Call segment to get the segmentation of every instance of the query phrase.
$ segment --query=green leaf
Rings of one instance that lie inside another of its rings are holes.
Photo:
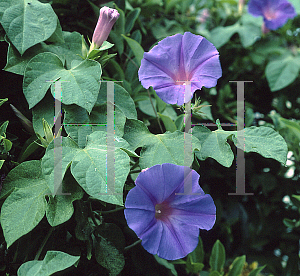
[[[261,33],[262,19],[261,17],[258,18],[251,15],[247,13],[243,14],[240,20],[242,24],[238,30],[241,42],[244,48],[248,47],[252,45],[261,37]]]
[[[87,111],[74,105],[65,107],[65,114],[64,123],[66,131],[80,147],[84,147],[86,142],[86,135],[87,135],[95,131],[106,131],[107,117],[107,83],[103,82],[101,86],[97,101],[96,102],[90,115],[88,115]],[[127,91],[119,85],[115,84],[114,86],[115,102],[115,135],[122,137],[124,133],[124,128],[126,117],[133,119],[137,118],[137,115],[134,102]]]
[[[270,88],[272,92],[277,91],[291,84],[297,77],[299,73],[300,67],[300,59],[299,57],[295,57],[291,55],[286,55],[288,56],[282,57],[278,60],[270,61],[267,65],[265,71],[266,77],[268,81]]]
[[[174,133],[168,133],[155,135],[151,134],[145,125],[141,121],[135,120],[127,120],[125,125],[124,132],[124,139],[128,141],[131,146],[135,149],[142,147],[141,153],[140,154],[141,158],[139,164],[142,169],[153,166],[157,164],[170,163],[184,166],[184,152],[185,136],[188,135],[183,133],[179,131],[175,131]],[[192,148],[193,150],[202,148],[199,141],[192,136]]]
[[[296,227],[297,221],[296,219],[291,220],[293,219],[284,218],[283,221],[284,225],[289,228],[293,228]]]
[[[114,2],[115,7],[118,11],[119,13],[119,17],[115,24],[113,29],[110,33],[109,36],[112,40],[116,47],[119,54],[120,55],[122,55],[124,51],[124,44],[123,37],[120,35],[125,34],[125,15],[123,10],[118,8],[116,4]]]
[[[245,265],[246,257],[244,254],[243,256],[242,256],[235,258],[235,259],[232,264],[232,268],[230,270],[228,274],[228,276],[240,276],[243,269],[244,263]]]
[[[53,104],[54,99],[50,92],[47,92],[44,98],[37,104],[32,108],[32,122],[35,133],[39,133],[43,138],[45,135],[43,127],[43,118],[49,124],[51,128],[54,126],[54,121],[53,119],[55,115],[55,108]]]
[[[12,146],[12,142],[10,140],[3,138],[1,142],[1,146],[2,144],[4,151],[3,149],[3,153],[7,153],[11,150]]]
[[[65,129],[68,134],[82,149],[86,144],[86,136],[96,131],[106,131],[107,127],[107,105],[102,105],[98,106],[96,103],[90,115],[88,115],[87,111],[74,105],[65,107],[65,113],[66,115],[64,121]],[[114,127],[115,135],[121,137],[124,133],[124,127],[126,120],[125,116],[117,106],[115,106],[115,110],[114,119],[115,122]]]
[[[204,160],[209,157],[214,159],[222,165],[226,167],[230,167],[233,161],[234,157],[233,153],[230,146],[227,142],[228,137],[232,135],[232,133],[226,131],[220,130],[211,131],[207,128],[203,126],[195,126],[192,130],[192,134],[200,141],[201,145],[201,151],[196,151],[196,155],[200,160]]]
[[[200,106],[204,105],[198,110],[193,109],[192,112],[193,116],[198,117],[200,117],[201,120],[203,116],[205,118],[203,119],[208,119],[212,121],[214,121],[213,116],[212,118],[211,107],[209,104],[209,102],[205,101],[203,103],[202,101]]]
[[[22,163],[25,160],[33,153],[38,149],[41,147],[37,144],[38,140],[38,139],[35,138],[37,137],[31,136],[25,143],[20,154],[18,158],[18,163]]]
[[[162,22],[159,22],[152,26],[152,32],[154,36],[157,40],[160,40],[168,36],[175,35],[176,33],[180,33],[182,34],[184,33],[184,29],[183,29],[181,24],[175,20],[169,20],[163,17]],[[157,0],[159,1],[161,0]]]
[[[117,84],[114,84],[114,94],[115,106],[117,106],[127,118],[132,119],[136,119],[137,117],[137,113],[135,107],[134,101],[133,100],[127,91],[121,86]],[[100,105],[107,104],[107,83],[103,82],[105,83],[102,83],[97,101],[97,104]]]
[[[90,212],[90,206],[87,205],[90,203],[82,201],[77,201],[75,202],[76,206],[75,211],[75,218],[76,222],[75,231],[75,235],[78,240],[85,241],[90,241],[91,239],[91,235],[94,231],[96,227],[96,226],[91,218],[90,216],[89,218]]]
[[[296,199],[300,202],[300,195],[292,195],[292,197]]]
[[[59,43],[61,44],[65,43],[63,35],[62,27],[61,26],[58,17],[57,19],[57,24],[56,29],[52,35],[47,39],[47,42],[55,43]]]
[[[44,4],[36,0],[16,0],[14,1],[10,1],[11,5],[5,10],[1,19],[1,23],[7,35],[10,40],[19,51],[21,55],[29,48],[41,42],[46,40],[55,32],[57,25],[57,17],[50,4]],[[2,2],[6,0],[2,0]]]
[[[9,123],[9,121],[5,121],[5,122],[1,124],[0,129],[0,136],[7,137],[5,135],[7,127]]]
[[[8,102],[8,98],[4,98],[6,99],[0,99],[0,106],[6,102],[7,100]]]
[[[156,102],[157,109],[159,113],[165,112],[163,111],[166,109],[167,105],[164,101],[159,98],[155,92],[154,94]],[[152,86],[151,89],[152,90],[153,90]],[[176,113],[176,117],[177,119],[177,115]]]
[[[64,270],[69,267],[75,264],[80,258],[80,256],[73,256],[63,252],[57,251],[48,251],[46,254],[45,258],[41,261],[36,260],[27,262],[22,264],[19,268],[17,272],[18,276],[48,276],[52,275],[56,272]]]
[[[252,45],[260,38],[261,34],[261,27],[258,26],[253,24],[245,24],[240,27],[238,31],[240,38],[242,44],[244,48],[246,48]]]
[[[188,257],[188,261],[186,265],[188,270],[189,271],[193,273],[199,273],[204,268],[204,264],[202,263],[190,263],[190,259]]]
[[[110,195],[110,191],[113,187],[107,186],[107,173],[113,173],[111,172],[107,172],[106,160],[107,150],[106,132],[97,131],[90,134],[87,138],[87,143],[84,149],[79,148],[77,144],[67,137],[62,137],[61,149],[57,148],[62,151],[62,162],[57,164],[53,168],[54,160],[54,142],[50,143],[42,160],[43,173],[47,176],[49,186],[51,191],[54,192],[54,178],[54,169],[62,172],[62,176],[64,175],[67,168],[71,165],[71,173],[82,188],[90,195],[100,200],[113,204],[123,205],[123,187],[130,169],[129,162],[130,160],[127,154],[119,148],[130,148],[128,144],[124,139],[115,136],[115,147],[114,151],[115,163],[115,180],[114,193]]]
[[[248,276],[259,276],[260,274],[259,273],[264,269],[266,265],[259,267],[250,272]]]
[[[156,100],[153,98],[151,98],[153,105],[153,106],[152,106],[151,102],[148,97],[148,99],[144,100],[138,101],[138,106],[141,111],[146,114],[153,117],[156,117],[155,111],[154,111],[153,107],[154,106],[155,109],[156,104]]]
[[[61,98],[62,103],[69,105],[74,103],[84,108],[89,112],[91,111],[97,99],[100,87],[101,67],[98,62],[90,60],[85,60],[79,63],[79,62],[73,61],[73,67],[69,70],[65,69],[61,61],[57,55],[50,53],[41,53],[31,59],[26,68],[23,85],[24,94],[31,109],[34,106],[43,99],[49,87],[51,86],[51,90],[53,97],[55,94],[54,88],[56,84],[52,83],[59,79],[62,81]]]
[[[133,27],[135,22],[139,16],[139,15],[141,11],[141,9],[140,8],[136,8],[131,11],[130,11],[126,17],[125,32],[125,34],[129,34]]]
[[[130,38],[125,36],[126,35],[122,35],[122,36],[126,41],[134,54],[136,59],[137,59],[138,63],[139,67],[140,66],[142,58],[143,58],[144,52],[144,51],[141,45],[136,41]]]
[[[175,124],[177,128],[177,130],[181,131],[183,129],[184,125],[184,118],[185,114],[182,114],[178,116],[175,121]]]
[[[6,160],[0,160],[0,169],[1,169],[5,161]]]
[[[94,234],[96,238],[95,255],[97,262],[104,267],[109,270],[109,275],[114,276],[118,275],[122,270],[125,264],[125,259],[122,253],[120,253],[124,250],[125,244],[125,239],[123,234],[121,230],[117,225],[110,223],[106,223],[97,227]]]
[[[41,170],[41,162],[36,160],[24,162],[9,172],[3,184],[3,187],[1,191],[1,199],[10,193],[10,194],[3,203],[1,211],[1,225],[3,229],[3,233],[8,247],[10,246],[18,239],[29,232],[36,227],[45,214],[46,204],[45,195],[51,192],[50,191],[47,186],[46,181]]]
[[[175,124],[172,119],[168,116],[158,113],[159,116],[163,122],[166,129],[166,131],[168,131],[173,132],[177,130],[177,128]]]
[[[122,35],[120,34],[125,34],[125,16],[124,11],[120,8],[114,3],[115,9],[119,12],[119,16],[118,19],[114,25],[114,30],[117,34]]]
[[[233,34],[237,32],[240,27],[239,21],[233,25],[224,27],[221,26],[217,27],[211,31],[210,36],[210,42],[212,42],[216,48],[220,48],[221,47],[229,41]]]
[[[124,41],[122,36],[113,30],[112,29],[109,35],[109,39],[110,37],[112,41],[116,47],[119,55],[122,55],[124,51]],[[118,20],[117,21],[118,23]]]
[[[220,272],[220,274],[223,270],[224,265],[226,260],[225,249],[222,243],[218,240],[217,240],[214,245],[212,251],[209,262],[211,269],[211,270]]]
[[[71,69],[71,61],[76,60],[82,61],[81,55],[82,55],[81,48],[82,50],[82,37],[79,33],[75,32],[63,32],[63,38],[64,42],[59,42],[48,44],[42,42],[34,46],[29,49],[21,56],[15,47],[8,41],[9,47],[7,57],[7,63],[4,69],[9,72],[17,74],[24,75],[26,65],[31,59],[39,53],[47,52],[51,52],[59,56],[61,60],[65,63],[67,69]]]
[[[209,273],[209,276],[221,276],[222,274],[217,271],[213,271]],[[201,276],[202,276],[202,275],[201,274]]]
[[[49,223],[52,227],[59,225],[69,220],[72,216],[74,212],[73,201],[81,199],[83,196],[83,191],[78,184],[74,179],[69,171],[68,171],[65,176],[63,180],[62,192],[66,194],[59,194],[55,196],[50,195],[46,210],[46,216]]]
[[[195,250],[188,255],[193,263],[203,263],[204,259],[204,252],[202,240],[200,236],[199,237],[199,241],[197,246]]]
[[[265,126],[257,127],[253,126],[237,132],[235,132],[234,142],[236,146],[246,152],[255,152],[261,155],[266,158],[271,158],[276,160],[284,165],[286,164],[287,156],[288,148],[287,150],[287,145],[283,137],[277,132],[273,129],[269,127],[263,127]]]
[[[172,274],[172,275],[177,276],[178,274],[175,268],[174,264],[171,263],[164,259],[163,259],[156,255],[154,255],[154,257],[158,263],[168,269]]]
[[[272,113],[268,116],[270,116],[276,128],[279,132],[284,138],[288,145],[289,150],[293,151],[294,157],[295,155],[296,160],[300,160],[300,150],[299,146],[300,140],[300,121],[288,120],[280,116],[280,115],[276,113]]]

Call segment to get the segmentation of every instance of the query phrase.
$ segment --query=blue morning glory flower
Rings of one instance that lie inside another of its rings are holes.
[[[213,227],[216,219],[216,208],[210,195],[204,193],[198,183],[200,175],[195,171],[187,167],[167,163],[160,165],[156,165],[140,173],[135,181],[136,186],[129,191],[125,203],[126,208],[124,211],[128,226],[133,230],[142,241],[142,245],[150,254],[156,254],[160,257],[169,260],[179,259],[184,257],[195,249],[198,243],[199,228],[209,230]],[[197,193],[197,195],[176,195],[176,193],[184,193],[184,183],[192,183],[192,193]],[[186,178],[184,182],[184,170],[188,170]]]
[[[264,24],[267,29],[271,30],[275,30],[281,27],[290,19],[295,18],[296,14],[295,10],[291,3],[286,0],[250,0],[248,4],[248,10],[250,14],[256,17],[259,16],[263,16],[264,20]]]
[[[152,86],[160,98],[167,103],[182,105],[185,101],[185,81],[191,81],[191,95],[187,98],[191,99],[195,90],[200,89],[204,86],[208,88],[215,86],[218,78],[222,76],[222,71],[219,59],[219,54],[215,46],[203,37],[199,35],[195,35],[187,31],[184,35],[178,34],[168,37],[162,40],[148,52],[145,52],[138,73],[142,86],[147,89]]]

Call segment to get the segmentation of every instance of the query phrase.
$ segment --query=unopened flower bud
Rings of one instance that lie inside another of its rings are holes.
[[[100,13],[98,21],[92,37],[92,44],[90,50],[92,49],[99,48],[108,37],[111,30],[114,24],[118,18],[119,14],[117,10],[109,8],[105,6],[100,9]]]

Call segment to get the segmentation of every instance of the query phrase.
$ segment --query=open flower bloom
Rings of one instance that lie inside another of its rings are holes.
[[[250,0],[248,4],[248,10],[250,14],[256,17],[259,16],[263,16],[266,29],[275,30],[281,27],[286,23],[288,19],[292,19],[297,15],[292,5],[286,0]]]
[[[150,254],[156,254],[160,257],[169,260],[178,259],[184,257],[195,249],[198,243],[199,228],[209,230],[213,227],[216,217],[216,208],[210,195],[204,193],[198,184],[199,174],[195,171],[187,167],[167,163],[160,165],[156,165],[139,174],[135,182],[136,186],[129,191],[125,203],[126,208],[124,211],[128,226],[133,230],[142,241],[142,245]],[[184,184],[186,179],[186,184],[192,183],[192,192],[198,195],[188,194],[179,195],[175,193],[184,193]],[[184,181],[184,168],[188,172]]]
[[[140,82],[147,90],[151,85],[160,98],[167,103],[181,105],[191,99],[195,90],[200,89],[204,86],[208,88],[216,86],[217,79],[221,77],[222,72],[219,60],[219,53],[213,44],[200,35],[195,35],[189,32],[183,34],[178,34],[168,37],[162,40],[148,52],[145,52],[138,72]],[[191,95],[185,96],[185,82],[191,83]]]
[[[112,28],[114,24],[117,20],[119,16],[119,14],[117,10],[109,8],[105,6],[100,9],[100,13],[98,21],[93,34],[92,41],[91,49],[99,48],[103,43],[105,41],[106,41]]]

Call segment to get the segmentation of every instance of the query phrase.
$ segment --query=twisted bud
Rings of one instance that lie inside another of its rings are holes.
[[[117,19],[118,19],[119,15],[118,11],[105,6],[100,9],[100,13],[98,21],[93,34],[91,48],[90,46],[90,51],[94,49],[96,49],[100,47],[103,43],[107,39],[112,28]]]

